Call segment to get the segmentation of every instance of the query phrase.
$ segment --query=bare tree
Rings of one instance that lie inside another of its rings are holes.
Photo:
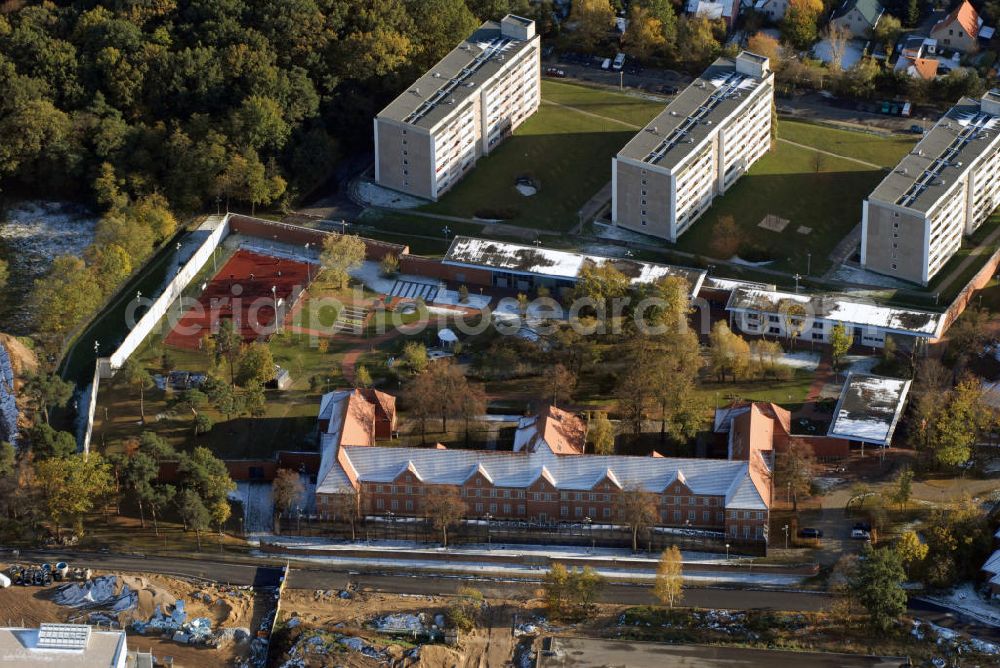
[[[304,493],[304,487],[298,472],[287,468],[277,470],[276,476],[272,483],[272,492],[274,516],[273,523],[275,533],[281,534],[280,519],[281,515],[289,512],[295,505],[299,503]]]
[[[335,518],[349,523],[351,530],[351,541],[356,540],[356,528],[357,522],[360,516],[361,504],[361,494],[360,489],[355,489],[351,487],[336,490],[331,496],[331,509],[332,513]]]
[[[846,29],[842,28],[836,24],[831,23],[826,30],[824,36],[830,46],[831,58],[829,64],[830,71],[837,72],[841,71],[843,58],[846,50],[846,45],[850,35]]]
[[[460,495],[458,489],[452,486],[435,486],[430,489],[424,502],[424,512],[431,521],[434,528],[442,532],[442,541],[445,548],[448,544],[448,528],[455,524],[465,516],[466,510],[465,502]]]
[[[806,496],[810,495],[815,466],[815,457],[811,445],[801,439],[794,439],[789,442],[786,452],[777,454],[775,466],[775,487],[779,490],[786,489],[793,503],[793,510],[797,510],[798,495]]]
[[[577,384],[577,376],[562,364],[556,363],[551,369],[544,381],[545,391],[545,400],[550,402],[554,406],[558,406],[559,402],[564,402],[570,399]]]
[[[622,490],[619,496],[619,503],[622,519],[632,532],[632,552],[638,551],[638,534],[656,524],[659,516],[655,495],[642,489],[640,485],[631,485]]]

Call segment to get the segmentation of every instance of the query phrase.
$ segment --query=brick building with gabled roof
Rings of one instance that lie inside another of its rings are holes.
[[[492,517],[540,522],[583,521],[610,523],[621,522],[620,495],[633,486],[656,495],[660,526],[694,528],[715,532],[734,542],[766,542],[771,494],[771,474],[768,455],[752,445],[745,460],[582,455],[585,424],[580,418],[552,406],[522,422],[521,448],[516,452],[406,447],[380,447],[358,426],[342,429],[357,411],[365,425],[370,422],[371,406],[354,391],[347,390],[324,396],[319,420],[327,425],[322,438],[322,460],[316,493],[318,513],[329,516],[335,509],[334,496],[340,494],[356,494],[362,515],[421,516],[428,491],[436,486],[455,487],[465,501],[468,517]],[[362,439],[346,438],[350,434],[361,434]]]
[[[548,404],[537,415],[524,417],[519,420],[513,447],[513,452],[534,452],[544,448],[555,454],[562,455],[576,455],[584,453],[587,433],[587,425],[583,418]]]

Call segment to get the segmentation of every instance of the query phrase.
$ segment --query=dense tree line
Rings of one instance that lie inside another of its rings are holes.
[[[102,3],[6,3],[0,17],[0,175],[4,186],[89,199],[109,209],[159,192],[179,212],[197,211],[220,197],[248,205],[263,204],[310,191],[330,173],[343,145],[368,141],[371,115],[420,71],[442,56],[482,20],[513,10],[533,15],[550,11],[551,5],[528,6],[528,2],[440,0],[163,0],[152,2],[117,1]]]

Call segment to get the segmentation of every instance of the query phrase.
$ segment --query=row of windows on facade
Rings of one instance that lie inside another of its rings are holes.
[[[523,490],[497,489],[491,488],[478,489],[474,488],[468,489],[462,488],[459,492],[461,496],[490,498],[519,499],[529,498],[534,501],[557,501],[555,493],[532,492],[528,494]],[[719,505],[720,501],[719,497],[698,496],[661,495],[661,503],[668,505],[709,506],[714,507]],[[558,495],[558,501],[586,501],[607,503],[612,501],[615,495],[607,493],[577,492],[561,491]],[[375,494],[391,494],[418,495],[425,494],[427,488],[421,486],[407,485],[380,485],[375,485]]]
[[[474,513],[480,514],[487,512],[493,514],[501,512],[505,515],[511,515],[514,507],[510,504],[482,503],[478,502],[473,505]],[[766,518],[764,511],[728,511],[729,519],[734,520],[751,520],[762,521]],[[671,515],[672,521],[679,523],[683,521],[698,522],[698,513],[694,510],[688,510],[685,518],[684,511],[674,510]],[[389,499],[388,510],[397,511],[402,507],[404,511],[413,512],[415,508],[413,500],[405,500]],[[606,519],[613,518],[613,509],[609,507],[600,508],[600,516]],[[712,512],[704,509],[701,514],[701,521],[705,523],[712,523]],[[573,516],[578,519],[584,518],[584,507],[578,506],[573,508]],[[375,500],[375,509],[381,511],[386,510],[386,500],[380,498]],[[569,507],[564,505],[560,507],[559,517],[567,518],[571,515]],[[727,513],[721,512],[715,512],[715,522],[720,523],[724,522]],[[599,515],[597,507],[589,507],[587,517],[595,518]],[[524,515],[527,507],[523,504],[516,504],[516,515]],[[619,519],[623,517],[623,511],[619,510],[616,515]]]

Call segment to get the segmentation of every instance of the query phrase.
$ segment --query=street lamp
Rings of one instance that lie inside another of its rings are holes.
[[[799,280],[803,277],[799,274],[797,272],[794,276],[795,282],[795,293],[797,294],[799,291]]]
[[[494,517],[488,513],[483,517],[486,521],[487,536],[488,544],[488,550],[491,550],[491,521]]]
[[[311,282],[311,264],[309,260],[308,254],[311,243],[307,241],[304,245],[306,255],[307,273],[307,282]]]
[[[596,548],[595,544],[595,540],[593,536],[593,520],[588,516],[584,518],[584,520],[588,527],[588,532],[590,536],[591,540],[591,552],[593,553]]]
[[[725,544],[726,552],[726,560],[728,563],[730,556],[730,545],[728,542]]]
[[[389,535],[390,525],[394,523],[394,519],[395,515],[392,511],[387,511],[386,514],[387,521],[386,528],[386,535],[387,541]]]
[[[273,285],[272,288],[273,304],[274,316],[274,328],[276,332],[278,329],[278,308],[276,294],[276,286]]]
[[[783,529],[785,536],[785,548],[787,551],[788,547],[789,529],[789,525],[785,524],[783,527]]]
[[[450,232],[451,234],[451,229],[446,224],[446,226],[442,228],[442,231],[446,240],[448,239]]]

